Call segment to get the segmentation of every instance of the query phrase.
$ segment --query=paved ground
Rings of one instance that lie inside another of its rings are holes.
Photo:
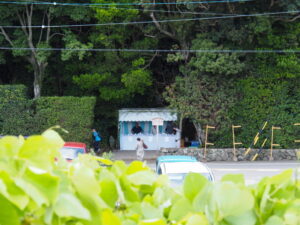
[[[277,174],[287,169],[291,168],[295,169],[300,167],[300,163],[293,161],[283,161],[263,162],[211,162],[206,164],[212,169],[215,176],[216,180],[218,180],[224,175],[229,173],[232,174],[244,174],[245,178],[247,184],[251,184],[256,183],[260,180],[265,176],[272,176]]]
[[[113,154],[113,158],[116,160],[123,160],[129,162],[135,159],[136,159],[136,151],[134,150],[126,150],[122,151],[118,150],[120,151],[114,151]],[[146,150],[145,152],[144,159],[148,161],[155,161],[155,160],[158,156],[159,155],[159,151],[150,150]]]
[[[217,181],[220,180],[223,175],[228,174],[244,174],[245,180],[248,185],[256,183],[266,176],[273,176],[287,169],[291,168],[295,169],[300,167],[300,163],[293,161],[275,161],[271,162],[208,162],[207,164],[211,169]],[[147,164],[152,168],[155,169],[155,163],[151,162]]]
[[[207,162],[207,164],[212,170],[216,179],[216,180],[220,180],[221,177],[226,174],[244,174],[245,178],[247,184],[253,184],[258,182],[262,177],[267,176],[272,176],[277,174],[289,168],[294,168],[292,169],[300,168],[300,162],[292,161],[259,161],[255,162]],[[114,153],[114,159],[119,160],[123,160],[127,162],[131,162],[135,157],[135,151],[119,151]],[[150,167],[154,169],[155,167],[155,160],[158,155],[158,151],[146,151],[145,159]]]

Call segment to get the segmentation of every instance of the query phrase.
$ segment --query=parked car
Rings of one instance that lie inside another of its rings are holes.
[[[215,181],[214,176],[211,170],[204,164],[198,161],[195,157],[178,155],[171,155],[169,156],[161,156],[157,158],[156,163],[156,173],[159,174],[167,174],[169,178],[170,182],[172,186],[177,186],[183,183],[185,177],[189,172],[198,173],[202,174],[205,177],[210,181]]]
[[[60,151],[63,157],[64,158],[68,161],[71,161],[78,157],[79,154],[83,154],[87,153],[87,151],[86,144],[79,142],[66,142],[62,148],[61,147]]]

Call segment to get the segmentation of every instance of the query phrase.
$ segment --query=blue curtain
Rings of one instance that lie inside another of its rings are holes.
[[[163,133],[163,126],[159,126],[159,133]]]
[[[122,123],[124,130],[124,134],[127,135],[129,134],[128,126],[128,122],[124,122]]]
[[[144,133],[146,132],[145,129],[145,122],[140,122],[140,125]]]
[[[148,129],[148,133],[151,134],[152,134],[152,122],[148,122],[149,126]]]

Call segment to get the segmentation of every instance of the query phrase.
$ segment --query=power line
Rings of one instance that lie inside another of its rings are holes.
[[[244,2],[253,1],[251,0],[212,0],[210,1],[195,1],[185,2],[181,1],[177,2],[167,2],[169,3],[161,2],[156,2],[136,3],[87,3],[72,3],[52,2],[39,2],[35,1],[31,2],[8,1],[0,1],[0,4],[7,4],[26,5],[44,5],[63,6],[89,6],[91,7],[96,6],[115,5],[128,5],[126,6],[135,5],[168,5],[187,4],[200,4],[225,3]]]
[[[100,6],[96,8],[105,9],[110,9],[127,10],[134,10],[146,12],[150,12],[167,13],[173,13],[184,14],[201,15],[238,15],[236,14],[225,13],[209,12],[198,12],[186,11],[182,11],[164,10],[147,9],[137,8],[130,8],[114,7],[115,6],[108,7],[104,7]]]
[[[157,52],[158,53],[187,53],[185,52],[194,53],[300,53],[300,50],[290,49],[277,50],[263,49],[250,50],[234,49],[229,50],[223,49],[199,49],[195,50],[191,49],[186,50],[160,49],[88,49],[74,48],[76,49],[68,48],[38,48],[6,47],[0,47],[0,50],[11,50],[32,51],[79,51],[100,52],[136,52],[153,53]]]
[[[113,5],[109,6],[93,6],[85,5],[81,5],[79,6],[87,7],[91,7],[103,9],[109,9],[128,10],[134,10],[146,12],[150,12],[165,13],[172,13],[183,14],[202,15],[237,15],[235,14],[226,13],[208,12],[201,12],[183,11],[165,10],[152,9],[136,8],[127,8],[117,7]],[[248,1],[253,1],[251,0],[244,0],[245,2]],[[64,6],[73,6],[71,5],[61,5]],[[0,2],[0,3],[4,4],[7,2]],[[24,3],[23,4],[24,6]]]
[[[5,28],[56,28],[77,27],[92,27],[103,26],[124,25],[145,24],[153,23],[152,19],[151,21],[141,21],[121,22],[115,22],[96,24],[85,24],[55,25],[49,25],[51,26],[43,25],[19,26],[11,25],[6,26],[6,25],[0,26],[0,27]],[[224,16],[208,17],[192,18],[180,19],[162,20],[158,20],[155,22],[163,23],[174,22],[195,21],[207,20],[220,19],[238,18],[243,17],[249,17],[266,16],[284,14],[288,14],[299,13],[300,11],[287,11],[285,12],[273,12],[267,13],[247,14],[241,14]]]

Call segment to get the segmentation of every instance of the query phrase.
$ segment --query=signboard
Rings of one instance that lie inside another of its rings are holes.
[[[153,118],[152,121],[152,125],[155,126],[163,126],[163,124],[164,120],[161,118]]]

